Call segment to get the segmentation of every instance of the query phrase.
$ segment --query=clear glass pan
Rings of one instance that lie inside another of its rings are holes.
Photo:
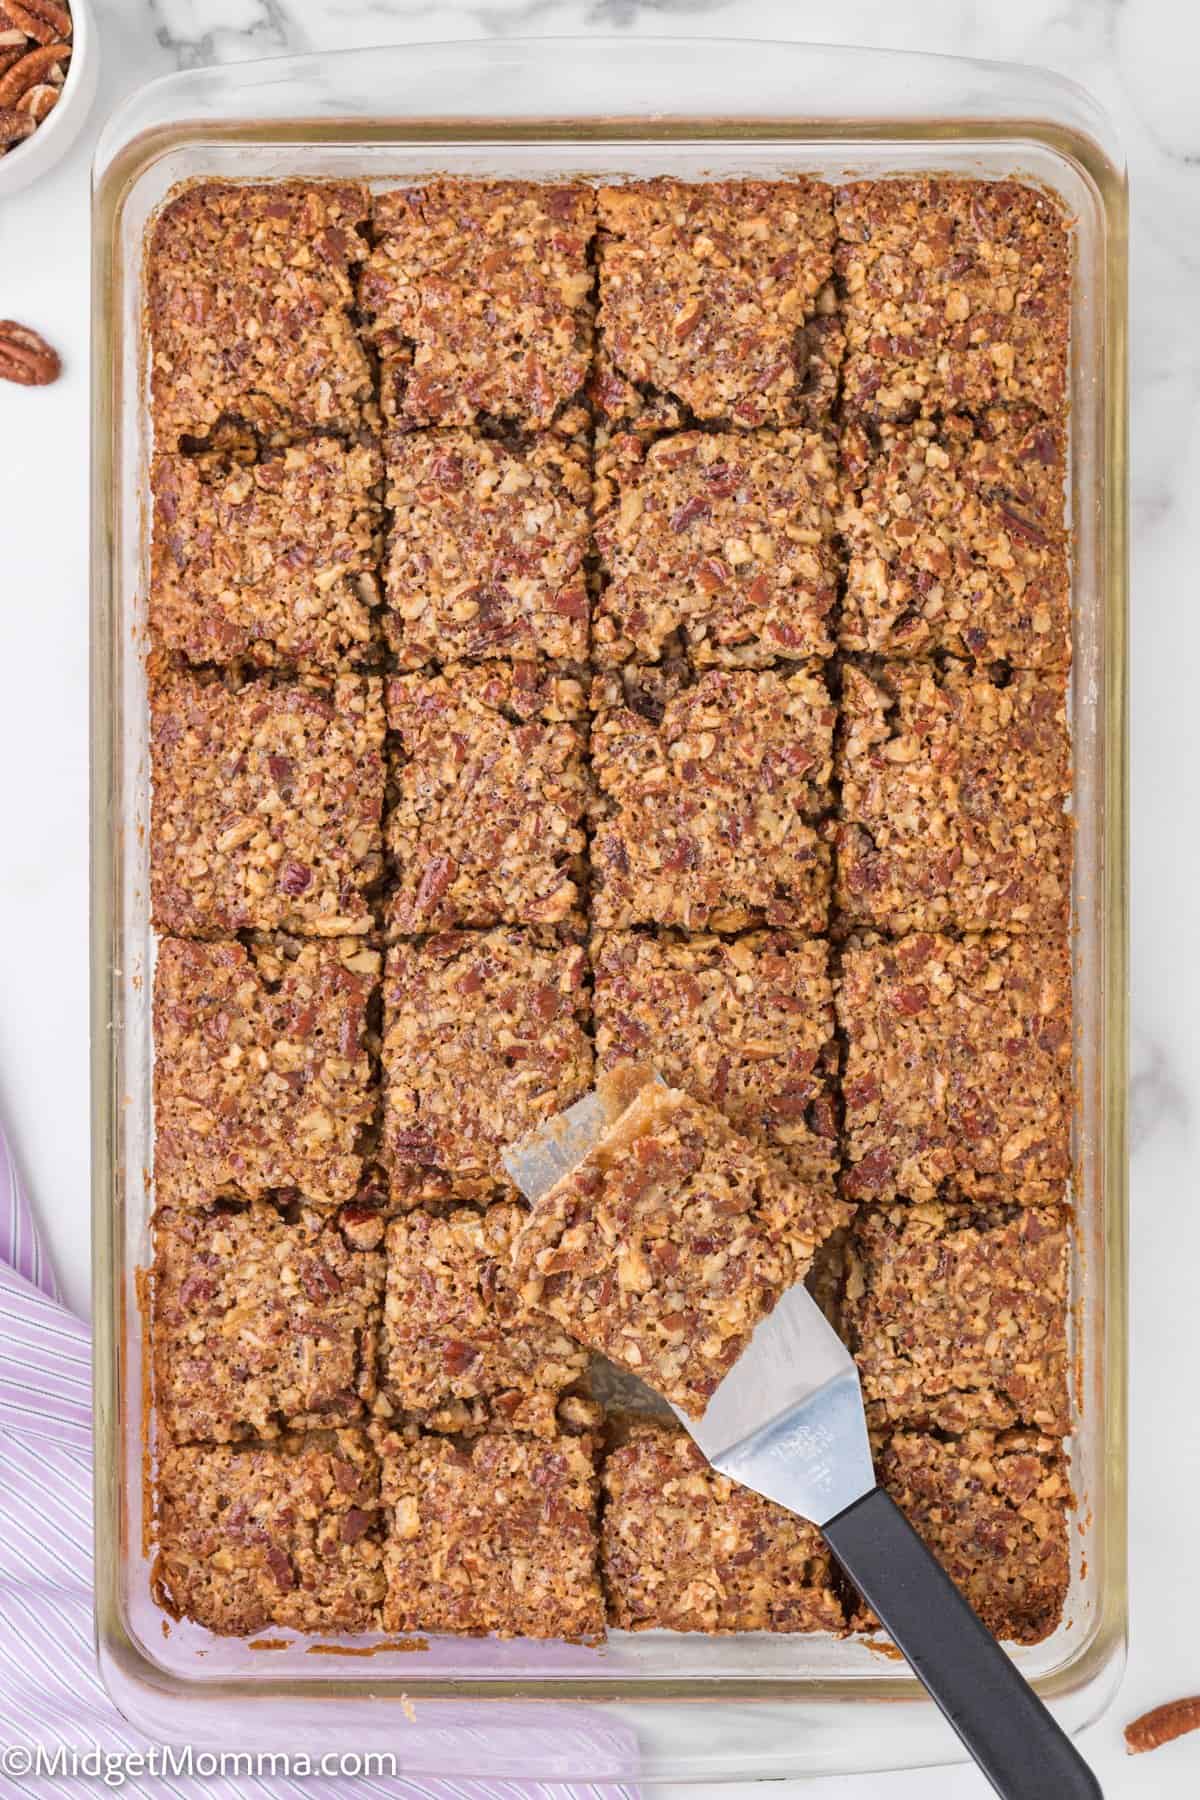
[[[1057,192],[1077,222],[1072,336],[1071,501],[1074,538],[1077,1119],[1073,1293],[1078,1383],[1071,1467],[1079,1502],[1071,1588],[1063,1626],[1017,1660],[1072,1730],[1095,1718],[1116,1689],[1125,1640],[1126,924],[1126,194],[1112,128],[1081,89],[1036,70],[928,57],[771,43],[583,39],[469,43],[358,51],[188,72],[147,86],[108,122],[96,155],[94,208],[93,767],[93,1000],[98,1632],[103,1675],[125,1713],[159,1739],[251,1748],[381,1746],[401,1751],[412,1776],[466,1773],[576,1779],[626,1775],[632,1742],[644,1777],[711,1780],[911,1766],[956,1758],[958,1745],[902,1666],[856,1642],[751,1635],[727,1638],[618,1634],[600,1651],[518,1641],[432,1639],[428,1653],[360,1661],[293,1648],[269,1654],[164,1619],[151,1600],[143,1541],[144,1390],[136,1272],[147,1260],[151,1147],[150,934],[146,850],[149,780],[143,658],[147,423],[142,391],[141,252],[144,225],[171,186],[188,177],[360,176],[384,186],[431,173],[613,176],[813,173],[827,179],[918,170],[1020,176]],[[611,1737],[530,1731],[533,1700],[586,1705]],[[406,1751],[402,1694],[435,1729]],[[489,1748],[461,1729],[465,1701]]]

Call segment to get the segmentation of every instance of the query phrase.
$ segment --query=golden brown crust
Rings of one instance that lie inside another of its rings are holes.
[[[817,827],[829,803],[834,705],[818,671],[709,671],[691,683],[675,668],[655,667],[597,676],[592,688],[592,764],[598,795],[592,850],[592,919],[601,926],[656,924],[729,931],[756,925],[778,925],[816,934],[827,925],[828,856]]]
[[[700,1416],[716,1387],[745,1347],[751,1332],[787,1287],[804,1277],[816,1247],[849,1213],[823,1186],[805,1186],[728,1125],[721,1115],[679,1091],[650,1080],[579,1165],[531,1204],[528,1219],[512,1250],[522,1298],[552,1315],[582,1343],[635,1375],[693,1416]]]
[[[813,430],[753,433],[681,432],[647,443],[631,433],[618,437],[599,456],[596,473],[595,528],[602,584],[594,622],[594,658],[602,664],[655,661],[677,635],[696,665],[763,666],[778,658],[798,660],[831,653],[833,646],[827,621],[837,596],[839,573],[833,538],[837,500],[836,459],[832,439]]]
[[[355,267],[366,255],[367,188],[359,183],[294,182],[259,184],[208,182],[187,188],[164,208],[154,229],[147,267],[147,310],[152,352],[151,405],[158,448],[174,452],[185,438],[206,438],[225,421],[235,421],[269,437],[285,439],[321,429],[354,433],[375,415],[370,362],[352,324]]]
[[[155,1073],[155,1183],[158,1203],[206,1206],[219,1196],[257,1197],[291,1186],[324,1207],[355,1198],[362,1169],[363,1134],[376,1109],[366,1035],[366,1011],[378,986],[379,955],[354,939],[301,944],[285,939],[258,942],[249,950],[239,942],[200,943],[169,937],[159,945],[154,997]]]
[[[665,1629],[713,1634],[746,1631],[842,1633],[846,1622],[829,1553],[817,1528],[712,1470],[686,1432],[675,1426],[641,1420],[629,1423],[605,1459],[603,1474],[602,1565],[610,1625],[621,1630]]]
[[[844,669],[837,765],[841,796],[837,843],[836,901],[845,923],[877,926],[888,931],[1005,928],[1030,931],[1062,929],[1069,902],[1072,849],[1066,805],[1071,786],[1065,673],[1018,673],[1009,681],[963,667],[892,663]]]
[[[377,1431],[388,1532],[384,1556],[387,1585],[382,1624],[386,1631],[443,1631],[594,1642],[604,1635],[604,1606],[598,1574],[597,1489],[593,1443],[588,1436],[547,1439],[491,1431],[462,1444],[446,1438],[408,1438]]]
[[[577,400],[586,380],[591,352],[593,276],[587,258],[594,231],[595,198],[585,185],[442,180],[379,194],[374,203],[375,246],[363,274],[359,294],[380,359],[384,414],[407,427],[467,425],[494,419],[527,431],[546,430]]]
[[[669,1085],[678,1086],[722,1112],[741,1133],[768,1146],[795,1174],[811,1180],[830,1179],[838,1160],[835,1090],[838,1062],[828,944],[787,931],[756,931],[729,938],[693,933],[616,931],[596,933],[591,946],[598,1069],[606,1070],[626,1060],[650,1063]]]
[[[590,460],[586,443],[548,434],[512,444],[464,430],[392,433],[387,441],[387,502],[391,516],[386,565],[384,630],[400,669],[488,657],[545,658],[583,664],[588,654],[589,601],[585,560],[589,547]]]
[[[378,496],[383,462],[371,442],[348,445],[321,435],[247,465],[220,454],[202,457],[157,455],[150,473],[154,505],[149,618],[158,642],[194,663],[226,666],[243,660],[262,669],[283,666],[326,669],[360,666],[374,654],[373,617],[380,600],[377,574],[382,519]]]
[[[1046,194],[1014,182],[921,177],[852,183],[836,191],[837,269],[844,298],[847,343],[842,392],[845,409],[878,419],[905,419],[953,411],[980,411],[993,404],[1030,405],[1054,418],[1065,410],[1070,283],[1070,242],[1065,219]]]
[[[503,928],[485,932],[453,932],[395,946],[388,952],[384,985],[383,1142],[396,1205],[516,1195],[498,1159],[502,1148],[582,1096],[592,1082],[592,1044],[585,1030],[588,1009],[583,948],[547,930]]]
[[[224,1442],[252,1437],[271,1438],[286,1430],[345,1424],[359,1418],[374,1397],[377,1320],[383,1291],[384,1258],[352,1247],[339,1221],[298,1206],[285,1210],[257,1200],[243,1209],[219,1208],[206,1213],[161,1208],[155,1218],[154,1308],[153,1323],[155,1389],[165,1429],[174,1442]]]
[[[638,408],[638,390],[650,390],[702,420],[741,429],[806,422],[832,402],[836,356],[819,324],[831,304],[834,231],[830,188],[814,181],[688,183],[661,179],[599,189],[599,389],[604,410],[621,417]]]
[[[900,657],[925,656],[938,651],[1031,669],[1065,668],[1070,662],[1069,557],[1064,515],[1065,436],[1060,423],[1027,410],[992,408],[974,422],[962,415],[869,431],[854,423],[842,431],[843,502],[838,520],[849,562],[839,637],[842,649]]]
[[[387,1230],[387,1271],[381,1355],[381,1389],[388,1406],[416,1419],[424,1429],[470,1433],[489,1425],[554,1437],[559,1396],[584,1378],[587,1354],[546,1316],[522,1305],[510,1267],[511,1245],[525,1217],[519,1206],[498,1202],[481,1212],[461,1208],[440,1219],[418,1209],[392,1221]]]
[[[919,933],[891,943],[869,938],[851,941],[843,953],[836,1005],[848,1046],[844,1071],[846,1191],[855,1200],[934,1199],[945,1191],[978,1201],[1055,1202],[1063,1200],[1070,1171],[1071,1077],[1071,974],[1067,939],[991,933],[956,940]]]
[[[584,758],[585,695],[580,681],[533,662],[489,662],[478,665],[452,665],[444,673],[398,677],[387,686],[388,722],[397,739],[392,758],[394,792],[388,811],[386,843],[394,874],[388,905],[388,927],[395,937],[458,926],[553,925],[578,917],[588,779]]]
[[[848,1271],[841,1313],[843,1329],[858,1364],[869,1423],[879,1430],[895,1425],[957,1433],[979,1426],[1000,1430],[1020,1424],[1061,1436],[1069,1430],[1067,1371],[1067,1220],[1061,1209],[1048,1208],[985,1209],[927,1203],[861,1210],[849,1234]]]
[[[249,1636],[271,1625],[307,1633],[362,1632],[375,1628],[384,1587],[378,1459],[361,1432],[344,1430],[282,1437],[268,1445],[175,1447],[164,1453],[158,1479],[159,1550],[155,1568],[155,1590],[161,1604],[174,1617],[187,1617],[221,1635]]]
[[[229,936],[243,930],[284,930],[322,937],[367,933],[374,923],[370,897],[383,872],[384,711],[381,680],[346,675],[327,682],[252,681],[235,690],[164,666],[151,672],[150,694],[153,796],[150,844],[152,918],[157,929],[170,934]]]

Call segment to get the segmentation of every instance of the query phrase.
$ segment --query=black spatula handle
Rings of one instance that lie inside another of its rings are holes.
[[[953,1584],[889,1496],[878,1487],[822,1527],[829,1544],[983,1772],[1004,1800],[1103,1800],[1100,1785],[1062,1729]]]

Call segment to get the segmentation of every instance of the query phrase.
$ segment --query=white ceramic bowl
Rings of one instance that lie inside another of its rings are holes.
[[[98,35],[89,0],[70,0],[73,23],[73,48],[64,86],[53,111],[31,136],[0,157],[0,199],[23,188],[58,162],[76,139],[96,96],[99,62]]]

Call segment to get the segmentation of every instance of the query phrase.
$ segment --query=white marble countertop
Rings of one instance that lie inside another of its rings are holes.
[[[1200,1476],[1200,1416],[1192,1390],[1200,1349],[1200,1192],[1194,1162],[1200,1103],[1200,964],[1186,919],[1200,885],[1195,779],[1200,703],[1190,684],[1200,664],[1200,611],[1188,546],[1200,543],[1200,120],[1196,107],[1200,11],[1177,0],[1005,0],[1004,6],[946,6],[943,0],[842,0],[833,8],[770,0],[96,0],[103,57],[100,104],[70,157],[30,190],[0,203],[0,314],[36,324],[63,352],[66,373],[56,387],[39,392],[1,385],[0,779],[6,849],[0,860],[0,1108],[74,1306],[88,1308],[87,705],[88,162],[101,118],[133,86],[177,67],[308,49],[491,34],[605,32],[802,38],[977,55],[1052,66],[1090,88],[1110,111],[1123,138],[1132,176],[1133,520],[1133,1185],[1132,1645],[1126,1682],[1111,1713],[1084,1741],[1109,1795],[1181,1800],[1200,1791],[1200,1735],[1132,1762],[1121,1753],[1120,1725],[1153,1703],[1200,1690],[1200,1566],[1195,1527]],[[803,1790],[813,1800],[966,1800],[986,1792],[981,1777],[964,1769],[814,1782]]]

